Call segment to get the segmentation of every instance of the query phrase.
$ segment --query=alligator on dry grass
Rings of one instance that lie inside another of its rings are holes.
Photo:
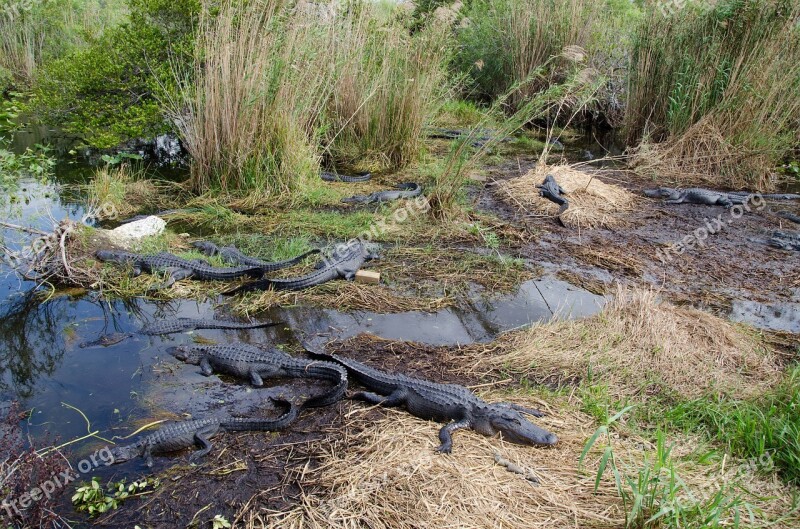
[[[544,415],[539,411],[508,403],[491,404],[484,401],[463,386],[451,384],[442,384],[398,374],[389,374],[347,358],[315,351],[305,346],[307,351],[315,356],[342,364],[354,379],[371,391],[355,393],[352,398],[386,406],[404,405],[413,416],[447,423],[439,432],[440,445],[435,451],[442,453],[450,453],[452,449],[452,434],[461,429],[470,429],[487,436],[501,434],[505,440],[521,445],[554,445],[559,440],[556,436],[527,420],[523,414],[539,417]]]
[[[299,290],[322,284],[332,280],[339,279],[352,280],[357,272],[367,260],[376,259],[377,255],[370,251],[361,241],[347,244],[342,248],[336,250],[331,257],[322,262],[315,271],[300,277],[285,279],[263,279],[243,285],[230,291],[223,293],[227,295],[271,288],[275,290]]]
[[[746,204],[754,198],[780,200],[791,200],[800,199],[800,195],[790,194],[759,194],[747,192],[729,192],[717,191],[701,188],[678,189],[663,187],[655,189],[648,189],[644,191],[645,195],[652,198],[662,198],[666,199],[665,203],[671,205],[684,203],[710,205],[719,205],[728,208],[733,206]]]
[[[357,183],[369,181],[371,178],[371,173],[368,172],[358,173],[354,176],[340,174],[335,172],[323,171],[320,174],[321,179],[325,181],[332,182]]]
[[[307,399],[300,408],[328,406],[340,400],[346,391],[348,382],[347,371],[338,364],[331,362],[296,358],[276,349],[263,349],[243,343],[234,344],[206,346],[196,345],[182,345],[168,349],[169,353],[179,360],[191,364],[200,366],[202,374],[209,376],[215,373],[223,373],[247,380],[257,387],[263,386],[263,379],[287,377],[294,378],[311,378],[324,380],[334,384],[332,391]]]
[[[275,271],[295,265],[301,262],[307,257],[311,255],[320,253],[320,249],[314,249],[306,252],[294,258],[286,260],[274,262],[268,262],[245,255],[234,246],[219,247],[215,244],[209,241],[200,241],[192,243],[192,246],[207,256],[212,256],[219,255],[228,262],[236,265],[243,266],[259,267],[264,273]]]
[[[422,194],[422,188],[416,183],[402,183],[395,186],[396,190],[390,190],[375,192],[368,195],[356,195],[342,199],[342,203],[355,203],[359,204],[382,203],[402,199],[413,198]]]
[[[561,206],[557,214],[559,221],[563,226],[563,221],[560,220],[560,215],[569,208],[569,201],[561,195],[567,194],[561,186],[557,183],[552,175],[548,174],[540,185],[535,185],[540,190],[539,195]]]
[[[786,250],[800,251],[800,232],[794,232],[774,231],[771,238],[768,240],[770,246]]]
[[[297,417],[300,410],[289,401],[271,398],[274,403],[283,405],[288,408],[284,414],[275,419],[243,418],[232,417],[224,418],[210,418],[178,422],[169,424],[131,444],[112,448],[113,464],[125,462],[137,457],[143,457],[148,467],[153,467],[153,456],[179,451],[194,446],[198,446],[202,449],[190,455],[189,460],[194,461],[209,453],[213,447],[209,439],[223,431],[275,431],[285,428]]]
[[[100,250],[95,253],[98,260],[132,267],[133,276],[139,276],[143,271],[152,274],[158,272],[166,272],[169,276],[166,282],[157,288],[164,288],[168,287],[178,280],[188,278],[203,280],[231,280],[246,276],[257,278],[263,276],[263,270],[259,267],[249,266],[221,268],[214,267],[201,260],[187,260],[169,253],[163,252],[153,255],[145,255],[113,250]]]

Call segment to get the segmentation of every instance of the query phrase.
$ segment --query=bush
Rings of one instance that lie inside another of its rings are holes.
[[[642,140],[663,145],[643,150],[638,161],[643,171],[684,180],[706,181],[733,187],[769,187],[768,174],[800,140],[796,132],[800,114],[800,34],[797,24],[800,8],[796,2],[781,0],[722,0],[706,11],[697,11],[689,6],[668,17],[654,11],[644,18],[634,37],[626,127],[628,143],[632,145]]]
[[[457,36],[458,48],[454,61],[455,68],[467,76],[467,90],[470,95],[485,100],[494,100],[517,86],[509,101],[512,110],[517,109],[522,102],[550,85],[565,80],[564,66],[572,59],[582,59],[576,55],[588,48],[601,3],[593,0],[504,0],[498,1],[476,0],[464,12],[464,18]],[[556,62],[550,59],[561,56],[567,46],[573,47],[574,54]],[[548,71],[531,82],[532,74],[539,71],[547,63]]]
[[[33,105],[49,122],[59,125],[68,131],[82,135],[88,144],[101,148],[113,147],[130,138],[151,137],[171,128],[165,121],[157,97],[162,90],[173,90],[173,65],[190,64],[193,48],[194,30],[200,9],[200,0],[129,0],[130,16],[129,21],[104,33],[87,48],[76,51],[47,65],[42,73]]]

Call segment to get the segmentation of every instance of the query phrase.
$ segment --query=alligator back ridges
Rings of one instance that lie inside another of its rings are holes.
[[[355,176],[345,175],[333,172],[323,171],[319,174],[322,180],[330,182],[335,182],[356,183],[369,181],[372,175],[368,172],[355,174]]]
[[[218,320],[183,318],[177,318],[169,320],[161,320],[144,325],[139,332],[146,335],[158,335],[175,333],[197,329],[231,329],[231,330],[260,328],[277,325],[275,322],[259,322],[251,323],[229,322]]]
[[[265,261],[245,255],[234,246],[220,247],[209,241],[199,241],[191,244],[207,256],[221,255],[228,262],[243,266],[259,267],[264,272],[269,272],[281,270],[302,262],[308,256],[320,253],[320,249],[313,249],[293,258],[281,261],[271,262]]]

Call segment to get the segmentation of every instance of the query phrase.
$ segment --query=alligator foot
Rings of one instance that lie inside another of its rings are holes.
[[[438,453],[451,453],[452,449],[452,434],[458,430],[471,428],[471,423],[467,420],[460,421],[454,421],[442,427],[439,433],[440,446],[434,450]]]

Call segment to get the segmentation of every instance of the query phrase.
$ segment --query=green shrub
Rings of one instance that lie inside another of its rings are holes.
[[[41,75],[32,106],[50,122],[62,126],[65,130],[82,135],[88,144],[101,148],[112,147],[130,138],[151,137],[171,128],[165,121],[157,97],[162,90],[174,90],[172,68],[190,63],[193,51],[194,30],[200,9],[200,0],[129,0],[130,16],[129,21],[106,32],[86,48],[74,52],[47,65]]]

